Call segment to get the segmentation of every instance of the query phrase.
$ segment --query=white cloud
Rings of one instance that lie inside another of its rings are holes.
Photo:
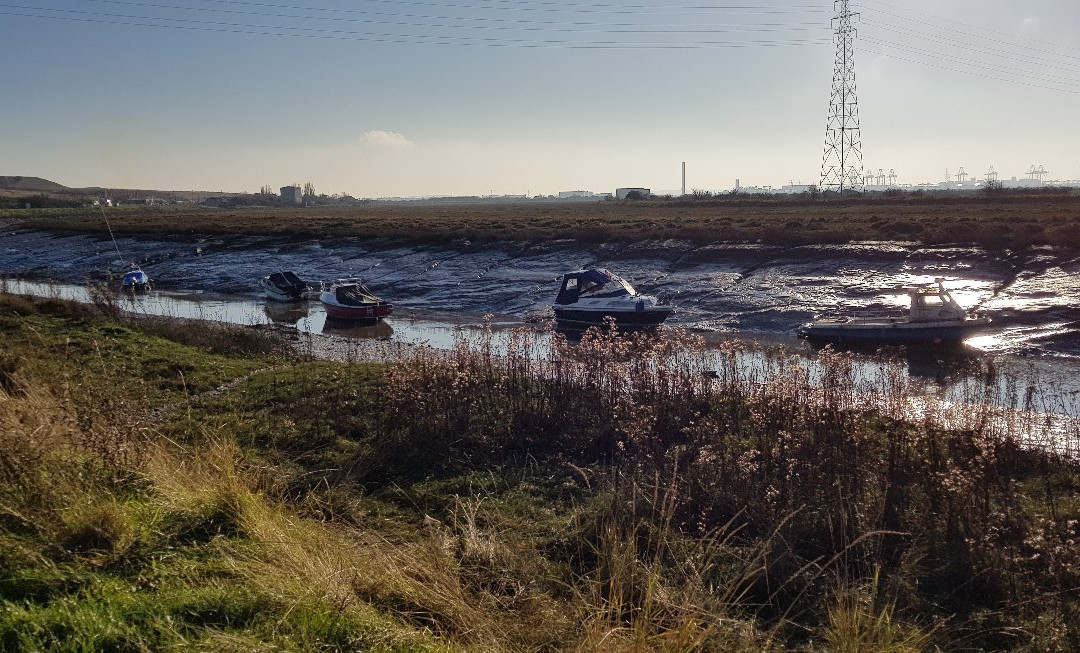
[[[369,148],[387,151],[405,151],[416,147],[416,144],[408,139],[400,133],[381,130],[371,130],[361,135],[360,139],[362,143]]]
[[[1028,30],[1034,30],[1038,28],[1040,22],[1037,17],[1029,17],[1022,20],[1021,24],[1024,29]]]

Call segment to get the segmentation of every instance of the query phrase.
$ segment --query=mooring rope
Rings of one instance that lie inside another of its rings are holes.
[[[113,245],[119,260],[124,261],[125,259],[120,251],[109,221],[104,211],[103,205],[99,202],[98,206],[104,220]],[[108,201],[107,189],[105,192],[105,201]]]

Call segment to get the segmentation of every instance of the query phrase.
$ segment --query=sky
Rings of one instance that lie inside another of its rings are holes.
[[[819,182],[834,61],[831,0],[446,0],[0,0],[0,175],[39,176],[68,186],[240,192],[311,181],[318,192],[359,197],[552,194],[568,190],[607,192],[626,186],[678,191],[685,160],[688,190]],[[936,182],[964,170],[981,178],[993,165],[1002,179],[1023,178],[1032,165],[1045,167],[1051,179],[1080,179],[1080,4],[1073,0],[851,0],[856,19],[855,70],[864,165],[871,170],[895,170],[899,183]]]

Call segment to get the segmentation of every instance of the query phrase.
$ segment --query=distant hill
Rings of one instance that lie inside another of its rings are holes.
[[[0,176],[0,190],[20,191],[29,192],[64,192],[72,190],[69,188],[51,181],[37,177],[13,176]]]
[[[93,199],[107,197],[116,201],[143,200],[136,203],[156,204],[160,203],[189,202],[200,202],[211,196],[223,194],[218,192],[188,190],[184,191],[166,191],[154,189],[135,189],[91,187],[68,187],[39,177],[23,176],[0,176],[0,198],[6,198],[6,202],[17,201],[20,208],[29,199],[37,196],[46,197],[52,200],[88,202]]]

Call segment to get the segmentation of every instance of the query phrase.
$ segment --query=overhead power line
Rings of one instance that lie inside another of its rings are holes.
[[[863,36],[862,40],[880,46],[891,47],[899,49],[910,54],[931,56],[938,60],[943,60],[994,72],[1018,74],[1044,81],[1080,87],[1080,81],[1072,78],[1040,74],[1029,71],[984,63],[964,58],[945,55],[939,53]]]
[[[498,47],[591,49],[688,49],[774,47],[824,45],[829,43],[828,39],[766,39],[735,41],[729,40],[698,40],[641,42],[613,40],[525,39],[495,38],[438,34],[412,34],[343,30],[284,25],[265,25],[169,17],[124,15],[74,10],[50,10],[57,13],[31,13],[27,11],[0,11],[0,15],[16,17],[189,31],[317,39],[424,45],[452,45]]]
[[[1080,94],[1080,90],[1043,85],[1015,79],[1004,78],[938,64],[933,62],[903,57],[895,54],[867,48],[862,49],[867,52],[879,56],[938,69],[972,76],[984,79],[1002,82],[1033,88],[1071,94]]]
[[[879,11],[881,14],[920,25],[927,28],[974,39],[974,42],[984,45],[988,43],[992,43],[1014,49],[1072,59],[1080,59],[1080,56],[1067,54],[1057,50],[1047,49],[1049,44],[1042,48],[1013,43],[999,38],[993,38],[978,34],[935,25],[893,13]],[[902,27],[891,25],[887,22],[880,22],[873,19],[863,20],[865,24],[885,26],[886,28],[898,31],[905,30],[923,35],[930,35],[939,39],[947,39],[957,43],[964,43],[964,40],[951,37],[945,37],[926,31],[922,31],[909,27]],[[996,34],[999,32],[990,32]]]
[[[472,4],[457,2],[434,2],[419,0],[368,0],[374,4],[470,10],[575,13],[642,14],[685,12],[707,12],[728,11],[771,14],[796,12],[827,14],[832,12],[818,4],[800,4],[779,6],[766,3],[734,3],[674,5],[661,6],[638,4],[607,3],[547,2],[533,2],[518,0],[490,0],[485,4]],[[331,8],[258,2],[243,0],[201,0],[204,2],[225,5],[250,6],[341,13],[352,13],[360,10],[349,8]]]
[[[1066,58],[1077,60],[1077,64],[1064,64],[1053,59],[1009,52],[1000,48],[989,47],[982,43],[968,43],[902,28],[897,28],[885,23],[879,23],[875,21],[863,21],[869,25],[900,36],[910,36],[918,39],[921,46],[928,42],[968,52],[974,52],[1015,62],[1028,63],[1047,68],[1080,72],[1080,57],[1067,56]]]
[[[995,30],[987,30],[956,21],[934,17],[914,11],[909,12],[950,24],[945,26],[907,15],[907,10],[898,8],[897,13],[862,5],[872,17],[861,19],[861,41],[878,46],[869,53],[923,66],[1027,87],[1071,93],[1070,88],[1080,87],[1080,58],[1074,54],[1054,50],[1053,45],[1033,39],[1021,38]],[[962,30],[951,25],[962,25]]]
[[[354,7],[321,7],[299,1],[195,0],[183,4],[176,0],[83,0],[78,9],[48,7],[49,1],[0,3],[0,15],[18,18],[176,31],[391,44],[513,48],[577,49],[670,50],[745,48],[818,47],[832,42],[827,38],[829,8],[825,2],[774,4],[760,1],[700,2],[685,0],[671,4],[639,0],[629,3],[556,0],[371,0]],[[1080,85],[1080,50],[1057,51],[1058,46],[901,7],[882,0],[859,0],[858,5],[870,17],[855,16],[861,39],[877,47],[869,53],[926,67],[1031,87],[1060,91]],[[128,8],[133,11],[106,11],[106,7]]]
[[[666,23],[614,22],[610,20],[574,20],[570,21],[538,20],[534,18],[504,18],[485,16],[459,16],[440,14],[422,14],[349,9],[337,11],[332,16],[320,11],[313,15],[290,13],[275,13],[245,9],[227,9],[212,7],[196,7],[125,0],[86,0],[94,3],[116,5],[146,9],[160,9],[190,12],[332,22],[418,26],[459,27],[455,25],[434,25],[428,22],[414,23],[396,22],[403,19],[426,21],[445,21],[468,24],[476,23],[479,29],[490,23],[499,25],[501,29],[515,29],[541,31],[550,28],[617,28],[622,27],[639,28],[643,31],[694,33],[708,33],[721,31],[714,28],[702,27],[701,22],[685,23]],[[812,22],[802,21],[793,23],[776,22],[724,25],[730,31],[800,31],[829,30],[828,25],[821,21]],[[297,12],[316,11],[309,7],[240,3],[244,5],[255,5],[265,8],[276,8]],[[27,9],[37,9],[21,5],[7,4],[8,8]],[[60,9],[46,9],[43,11],[67,11]],[[659,31],[660,27],[677,29]],[[335,15],[347,11],[347,16]],[[357,18],[358,14],[370,18]]]
[[[1015,41],[1024,41],[1030,43],[1038,43],[1045,47],[1052,47],[1058,50],[1068,50],[1080,52],[1076,46],[1051,43],[1043,39],[1028,37],[952,19],[933,15],[906,7],[902,7],[882,0],[863,0],[860,6],[864,9],[898,18],[907,21],[920,23],[934,28],[968,35],[978,39],[985,40],[988,33]],[[932,20],[959,26],[980,33],[974,34],[938,25],[911,17],[912,14],[923,16]],[[875,4],[883,5],[902,13],[893,13],[874,7]]]
[[[862,40],[879,46],[895,48],[911,54],[922,55],[932,57],[936,60],[942,60],[962,64],[995,72],[1009,73],[1072,85],[1080,86],[1080,81],[1072,77],[1066,77],[1036,72],[1027,69],[1023,69],[955,56],[902,44],[864,36]]]

